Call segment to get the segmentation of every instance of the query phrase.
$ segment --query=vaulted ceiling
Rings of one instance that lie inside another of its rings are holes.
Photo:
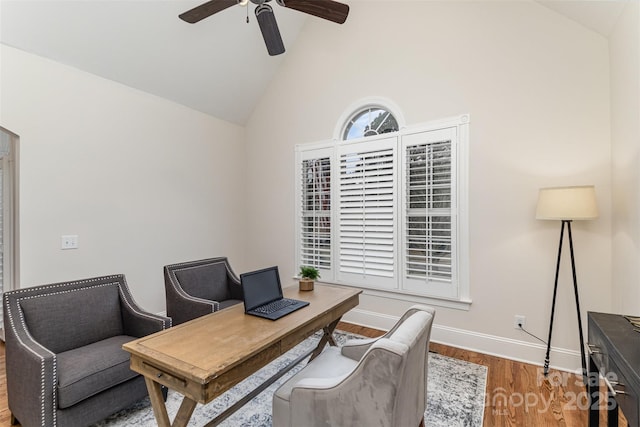
[[[243,125],[287,54],[272,57],[268,55],[250,3],[248,7],[233,6],[196,24],[188,24],[177,18],[179,14],[204,2],[203,0],[0,0],[0,42],[173,101],[233,123]],[[625,1],[561,1],[538,0],[541,4],[607,37],[624,5]],[[317,18],[279,6],[271,2],[286,48],[293,46],[306,20]],[[328,21],[320,20],[322,25],[339,25]],[[342,0],[346,3],[364,0]]]

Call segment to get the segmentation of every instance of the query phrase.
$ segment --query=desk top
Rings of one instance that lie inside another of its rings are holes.
[[[282,354],[319,329],[327,325],[327,319],[337,319],[358,304],[361,291],[357,289],[316,284],[314,291],[299,291],[297,285],[282,289],[285,297],[308,301],[309,305],[276,321],[244,314],[244,304],[238,304],[154,334],[127,343],[122,347],[132,355],[158,368],[164,369],[191,381],[204,384],[263,352],[275,352]]]

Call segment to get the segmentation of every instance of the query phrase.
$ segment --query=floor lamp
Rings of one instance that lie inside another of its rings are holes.
[[[598,214],[594,186],[574,186],[569,187],[541,188],[539,192],[536,214],[536,219],[547,220],[560,220],[562,225],[559,242],[549,329],[547,346],[544,367],[544,375],[547,376],[549,369],[549,360],[552,334],[560,265],[564,233],[566,227],[568,234],[574,291],[578,322],[583,380],[586,385],[586,379],[587,373],[582,324],[580,311],[577,280],[571,226],[573,220],[588,220],[597,218]]]

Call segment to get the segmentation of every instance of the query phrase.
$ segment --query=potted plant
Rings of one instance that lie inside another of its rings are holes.
[[[309,291],[313,290],[314,286],[314,281],[320,277],[319,271],[315,267],[311,266],[301,266],[299,274],[299,289],[302,291]]]

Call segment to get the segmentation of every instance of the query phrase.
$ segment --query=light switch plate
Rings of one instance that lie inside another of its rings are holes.
[[[61,249],[65,250],[66,249],[77,249],[78,247],[78,235],[62,235],[61,238]]]

